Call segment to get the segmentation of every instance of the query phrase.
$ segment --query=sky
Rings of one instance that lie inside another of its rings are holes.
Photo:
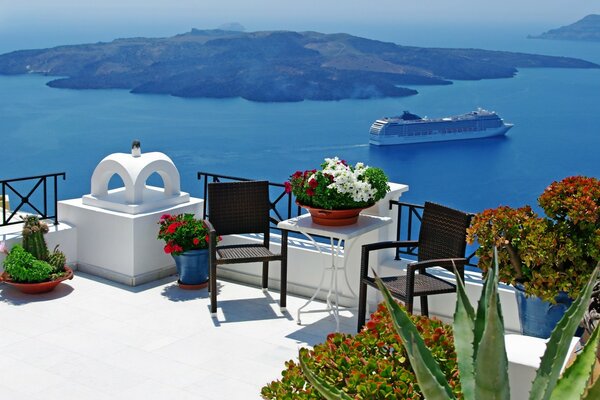
[[[572,23],[590,13],[600,14],[600,0],[344,0],[129,0],[0,0],[0,50],[15,49],[28,44],[41,46],[111,40],[118,37],[139,36],[166,36],[188,31],[192,28],[215,28],[226,23],[239,22],[249,31],[279,29],[300,30],[315,30],[327,33],[340,32],[363,34],[373,27],[378,26],[389,29],[414,26],[423,29],[442,29],[447,26],[478,25],[485,27],[530,25],[533,33]]]

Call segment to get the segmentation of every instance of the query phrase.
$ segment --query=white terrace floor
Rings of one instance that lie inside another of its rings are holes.
[[[261,386],[281,376],[285,361],[296,358],[300,347],[322,342],[335,328],[334,318],[326,312],[303,314],[303,326],[295,324],[296,311],[307,300],[288,295],[288,311],[282,314],[278,307],[279,293],[272,291],[266,294],[259,289],[219,280],[219,311],[216,319],[210,318],[208,291],[184,291],[178,288],[173,277],[134,288],[112,283],[83,273],[76,273],[75,278],[60,285],[52,293],[40,295],[25,295],[4,284],[0,284],[0,400],[103,399],[175,399],[179,400],[230,399],[259,399]],[[346,310],[342,314],[340,330],[353,333],[356,319]],[[321,303],[312,303],[311,308],[323,308]]]

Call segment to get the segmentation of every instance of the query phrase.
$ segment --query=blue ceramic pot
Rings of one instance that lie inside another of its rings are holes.
[[[173,254],[180,282],[187,285],[198,285],[208,281],[209,269],[209,254],[208,249],[203,249],[199,250],[189,250],[177,256]]]
[[[515,291],[518,308],[519,316],[521,322],[522,334],[542,338],[549,338],[552,331],[558,322],[562,317],[573,301],[564,291],[555,297],[556,305],[536,297],[526,297],[523,285],[516,285]]]

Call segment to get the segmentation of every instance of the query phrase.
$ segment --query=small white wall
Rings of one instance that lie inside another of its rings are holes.
[[[65,200],[58,203],[58,210],[61,220],[77,227],[77,267],[82,271],[133,286],[141,284],[173,274],[175,270],[173,257],[164,253],[164,242],[157,240],[158,222],[163,214],[193,213],[200,219],[202,215],[203,200],[192,198],[187,203],[136,215],[103,209],[83,204],[82,199]]]

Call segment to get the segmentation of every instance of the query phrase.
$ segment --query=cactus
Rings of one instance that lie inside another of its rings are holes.
[[[48,232],[48,227],[45,223],[41,222],[37,216],[28,216],[24,218],[24,226],[22,231],[23,237],[23,248],[37,259],[43,261],[47,261],[49,256],[48,248],[43,235]]]
[[[494,262],[486,277],[477,310],[472,307],[467,297],[463,282],[457,272],[457,303],[454,318],[454,336],[464,400],[506,400],[510,398],[507,355],[505,349],[503,319],[498,294],[498,276],[497,255],[494,251]],[[589,382],[600,337],[600,328],[596,327],[581,353],[559,379],[560,373],[569,349],[569,344],[589,303],[593,286],[600,271],[600,261],[587,285],[556,326],[548,342],[529,395],[529,400],[575,399],[588,400],[600,398],[600,379],[589,387]],[[442,400],[455,399],[438,365],[425,345],[417,329],[406,313],[394,300],[380,279],[376,278],[395,327],[407,351],[409,360],[417,378],[421,391],[428,400]],[[350,399],[348,395],[325,381],[308,368],[301,354],[300,364],[307,379],[326,399]]]
[[[66,256],[62,251],[58,250],[59,245],[57,245],[49,256],[47,262],[54,268],[54,272],[62,272],[64,271],[64,267],[66,263]]]

